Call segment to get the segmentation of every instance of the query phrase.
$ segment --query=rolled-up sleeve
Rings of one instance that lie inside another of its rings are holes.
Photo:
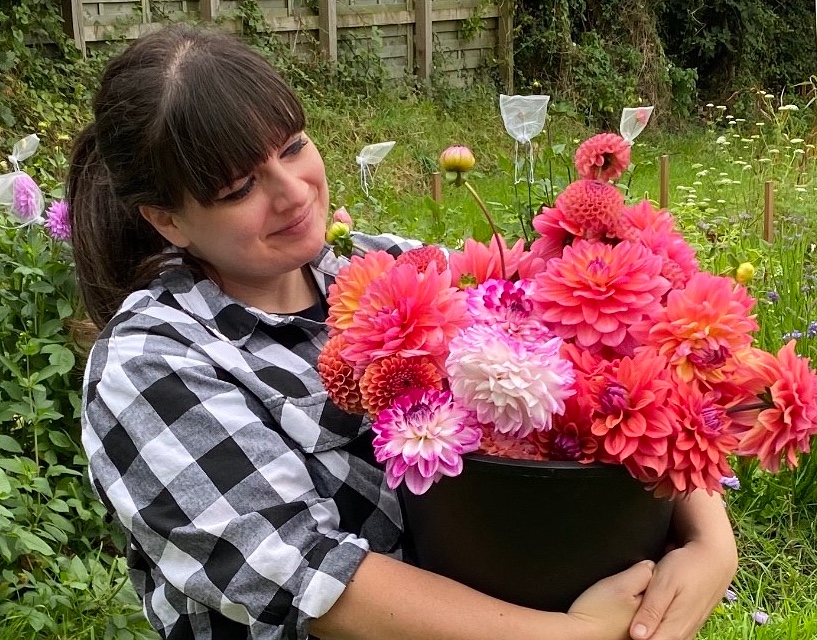
[[[366,538],[343,530],[335,494],[344,491],[348,465],[330,448],[317,463],[278,423],[281,412],[268,410],[269,403],[286,404],[286,400],[257,398],[245,389],[232,372],[215,365],[197,345],[167,337],[117,331],[96,346],[86,376],[86,400],[83,416],[83,440],[95,486],[132,536],[132,544],[151,566],[153,588],[144,604],[154,626],[165,629],[177,619],[173,601],[188,598],[187,609],[200,605],[248,627],[253,638],[307,638],[307,622],[324,614],[336,601],[370,547]],[[334,481],[323,481],[319,492],[312,467],[318,465]]]

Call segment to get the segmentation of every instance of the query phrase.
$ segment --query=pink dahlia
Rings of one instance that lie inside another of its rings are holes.
[[[552,338],[543,342],[525,343],[515,339],[500,327],[492,325],[475,324],[462,332],[450,342],[450,355],[445,363],[453,396],[466,407],[474,411],[480,423],[493,423],[498,432],[524,437],[535,430],[540,431],[550,429],[553,415],[564,413],[564,400],[575,393],[571,388],[574,376],[571,363],[559,356],[560,339]]]
[[[69,214],[68,204],[63,200],[55,200],[50,206],[47,211],[47,216],[44,225],[47,231],[54,239],[62,241],[69,241],[72,233]]]
[[[409,490],[418,495],[427,491],[431,485],[442,477],[458,475],[462,470],[462,455],[476,450],[479,446],[481,431],[475,424],[471,413],[457,404],[448,391],[416,389],[396,398],[392,406],[380,413],[372,426],[375,436],[373,443],[376,459],[380,462],[385,462],[387,483],[393,490],[404,480]]]
[[[40,215],[44,206],[43,197],[39,187],[29,175],[21,171],[18,176],[12,183],[12,202],[11,211],[24,223],[30,223],[36,220]]]
[[[694,250],[686,241],[681,233],[676,231],[672,216],[666,210],[656,210],[648,200],[644,200],[632,207],[625,207],[623,217],[637,232],[637,241],[642,243],[654,253],[663,259],[662,275],[670,281],[673,289],[683,288],[689,280],[699,269]]]
[[[573,220],[568,218],[559,207],[542,207],[538,215],[534,217],[532,222],[534,229],[541,235],[531,243],[530,252],[540,258],[546,263],[551,258],[561,256],[564,247],[572,243],[574,239],[584,237],[584,228]]]
[[[369,284],[346,332],[347,346],[341,353],[360,375],[370,362],[396,353],[406,357],[428,355],[442,363],[448,352],[448,343],[459,331],[470,324],[466,311],[466,293],[451,286],[451,273],[447,270],[439,274],[433,264],[420,274],[412,264],[395,265],[380,277]]]
[[[723,406],[719,404],[717,394],[694,383],[673,385],[673,392],[669,398],[669,405],[676,421],[676,431],[669,441],[669,463],[665,472],[655,482],[655,494],[659,497],[665,496],[672,497],[691,493],[694,489],[704,489],[710,494],[723,492],[722,477],[733,475],[728,458],[735,450],[738,440],[731,426],[731,421]]]
[[[365,370],[359,382],[363,406],[373,417],[391,405],[395,398],[404,394],[413,389],[442,388],[442,374],[434,361],[427,357],[416,357],[408,358],[395,354],[372,362]]]
[[[661,299],[669,287],[669,282],[660,276],[661,260],[641,245],[624,241],[614,246],[582,240],[564,249],[563,257],[550,259],[546,272],[536,276],[536,289],[533,295],[543,306],[543,319],[550,324],[556,334],[567,340],[574,339],[579,346],[591,350],[599,350],[604,346],[625,352],[631,351],[628,336],[631,325],[661,310]]]
[[[611,133],[602,133],[594,136],[583,142],[577,149],[574,160],[578,174],[583,179],[605,181],[618,180],[630,165],[631,148],[629,143],[622,136]]]
[[[452,273],[452,282],[457,286],[464,287],[479,284],[489,279],[503,278],[499,247],[502,246],[502,256],[505,266],[505,278],[510,279],[516,273],[519,261],[524,251],[524,240],[520,239],[509,249],[503,237],[498,242],[495,235],[488,246],[470,238],[465,241],[463,252],[451,252],[449,256],[449,267]]]
[[[565,401],[566,409],[564,415],[555,417],[552,430],[534,434],[542,452],[545,458],[551,460],[567,460],[585,463],[604,460],[603,450],[600,456],[601,440],[592,433],[592,425],[589,402],[579,397],[578,393]]]
[[[514,282],[504,280],[490,279],[475,287],[467,290],[468,298],[467,302],[469,315],[477,323],[499,326],[512,336],[524,341],[543,340],[553,336],[542,323],[538,305],[531,295],[536,285],[530,280],[521,280]]]
[[[675,429],[666,410],[666,403],[672,384],[666,369],[666,359],[641,349],[633,358],[625,357],[611,364],[605,374],[593,380],[592,409],[592,433],[603,441],[604,459],[623,464],[631,469],[651,469],[654,474],[663,474],[667,464],[667,443]]]
[[[482,430],[479,452],[483,454],[513,459],[534,460],[542,460],[546,459],[542,454],[541,448],[535,436],[540,432],[532,432],[529,436],[522,438],[496,431],[493,425],[479,425]]]
[[[360,300],[370,283],[394,266],[395,261],[394,257],[384,251],[368,252],[365,256],[353,256],[349,265],[345,267],[340,271],[333,284],[329,286],[328,291],[327,301],[330,306],[327,321],[331,335],[349,328],[352,323],[352,319],[360,304]]]
[[[799,452],[809,453],[811,439],[817,436],[817,374],[809,368],[809,359],[799,357],[795,351],[795,341],[790,341],[779,350],[776,359],[769,354],[767,371],[768,375],[765,381],[767,392],[754,400],[761,400],[767,406],[758,410],[755,424],[740,438],[738,454],[744,456],[757,456],[762,467],[773,472],[779,471],[781,464],[795,468],[798,463],[797,456]]]
[[[344,412],[361,414],[365,413],[361,395],[352,367],[341,357],[340,352],[346,342],[342,335],[335,335],[325,344],[318,358],[317,369],[330,400]]]
[[[430,245],[412,249],[398,256],[396,260],[396,264],[401,264],[408,263],[413,264],[418,271],[425,271],[429,264],[434,263],[438,272],[441,272],[448,267],[448,261],[443,251],[438,247],[434,245]]]
[[[669,359],[669,365],[680,380],[686,382],[698,379],[711,385],[722,381],[737,368],[733,355],[747,347],[752,341],[751,332],[758,330],[758,324],[749,313],[755,303],[745,288],[730,278],[713,275],[707,272],[699,272],[690,279],[685,289],[672,291],[668,294],[665,307],[651,314],[649,319],[640,322],[631,328],[632,334],[644,344],[656,347],[660,353]]]
[[[597,240],[609,236],[616,237],[624,207],[624,198],[622,194],[615,186],[602,181],[585,179],[572,182],[557,197],[554,203],[556,208],[560,210],[565,218],[582,229],[582,236],[588,239]]]

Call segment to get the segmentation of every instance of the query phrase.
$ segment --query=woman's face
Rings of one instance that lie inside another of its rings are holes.
[[[155,216],[146,216],[170,242],[208,263],[216,273],[224,290],[235,295],[244,288],[267,288],[283,275],[298,269],[318,255],[324,243],[326,218],[329,205],[328,187],[322,157],[310,139],[302,131],[289,139],[250,174],[240,178],[217,194],[215,204],[206,207],[189,197],[179,211],[168,214],[158,225]]]

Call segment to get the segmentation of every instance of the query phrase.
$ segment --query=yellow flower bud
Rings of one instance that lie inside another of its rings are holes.
[[[441,153],[439,161],[441,169],[445,172],[458,173],[468,172],[475,166],[475,158],[472,152],[468,147],[462,146],[450,146]]]
[[[743,262],[737,267],[735,277],[738,283],[745,285],[751,281],[755,273],[755,267],[749,262]]]
[[[334,222],[328,226],[326,234],[326,241],[330,244],[337,242],[340,238],[345,238],[350,236],[350,228],[348,224],[341,222]]]

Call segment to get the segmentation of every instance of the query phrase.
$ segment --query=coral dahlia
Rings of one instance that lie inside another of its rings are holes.
[[[365,409],[362,403],[362,397],[352,367],[341,357],[340,353],[345,344],[345,338],[340,334],[330,338],[321,351],[317,363],[317,369],[330,400],[342,410],[351,413],[364,414]]]
[[[471,413],[457,404],[449,391],[416,389],[396,398],[391,407],[381,412],[371,427],[376,435],[373,441],[376,459],[380,462],[385,462],[387,484],[394,489],[404,480],[409,490],[418,495],[426,492],[434,482],[445,476],[456,476],[462,471],[462,455],[476,450],[479,446],[481,431],[474,421]]]
[[[557,197],[554,203],[555,207],[561,211],[565,219],[582,229],[582,237],[593,240],[601,239],[607,236],[616,237],[624,207],[624,197],[618,189],[610,184],[602,181],[585,179],[572,182]]]
[[[624,241],[614,246],[581,240],[564,249],[562,257],[550,259],[546,272],[535,276],[536,288],[533,295],[543,306],[543,319],[550,324],[555,333],[565,339],[575,339],[578,346],[593,351],[605,346],[625,352],[630,350],[626,340],[631,325],[661,310],[661,299],[669,288],[669,282],[660,276],[661,260],[643,246]]]
[[[365,370],[359,382],[363,407],[374,417],[389,406],[395,398],[406,393],[412,389],[442,388],[442,373],[433,360],[424,356],[407,358],[397,354],[373,361]]]
[[[503,278],[499,247],[496,237],[492,237],[491,243],[487,246],[473,239],[467,239],[462,252],[451,252],[449,256],[449,267],[452,273],[452,282],[457,286],[464,286],[478,284],[493,278]],[[511,279],[517,270],[519,261],[524,251],[524,240],[517,241],[512,248],[508,248],[504,238],[500,238],[502,253],[505,265],[505,277]]]
[[[384,251],[368,252],[365,256],[353,256],[349,264],[338,273],[334,283],[329,286],[328,290],[327,301],[330,306],[327,323],[330,328],[330,335],[334,335],[338,332],[347,329],[351,326],[354,314],[359,308],[361,298],[369,284],[380,276],[395,264],[395,258]]]
[[[579,176],[583,179],[605,181],[618,180],[630,164],[631,146],[622,136],[611,133],[603,133],[594,136],[583,142],[577,149],[574,160]]]
[[[396,260],[396,264],[408,263],[413,264],[418,271],[425,271],[427,266],[433,262],[440,273],[448,267],[448,261],[443,251],[438,247],[434,245],[429,245],[409,250],[399,255]]]

